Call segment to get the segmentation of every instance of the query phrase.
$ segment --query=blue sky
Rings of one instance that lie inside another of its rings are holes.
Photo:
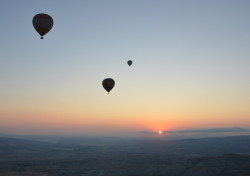
[[[201,124],[211,128],[215,124],[224,125],[214,119],[216,114],[225,120],[230,115],[230,123],[224,126],[247,124],[250,113],[249,109],[250,97],[250,47],[250,1],[217,0],[203,1],[198,0],[180,1],[119,0],[95,1],[27,1],[1,0],[0,12],[1,24],[0,80],[1,110],[4,114],[25,112],[32,118],[31,112],[52,115],[59,109],[68,109],[69,116],[89,116],[96,121],[112,117],[124,118],[127,114],[130,120],[116,123],[128,125],[132,122],[138,124],[146,118],[147,123],[173,123],[173,129],[189,128]],[[32,17],[38,13],[46,13],[52,16],[54,20],[54,26],[42,41],[32,25]],[[115,78],[116,84],[108,99],[106,93],[101,86],[102,80],[108,77]],[[193,124],[185,126],[193,115],[198,122]],[[22,117],[12,114],[10,119],[22,121]],[[130,58],[135,63],[129,68],[126,63]],[[105,116],[97,115],[96,111],[101,113]],[[144,111],[151,108],[148,114]],[[158,128],[169,128],[162,125]],[[141,124],[140,128],[147,128]]]

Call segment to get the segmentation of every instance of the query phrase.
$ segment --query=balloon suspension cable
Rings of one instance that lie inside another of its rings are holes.
[[[40,39],[44,39],[42,36]]]

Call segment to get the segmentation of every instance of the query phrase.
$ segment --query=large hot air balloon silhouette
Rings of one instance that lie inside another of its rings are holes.
[[[49,32],[52,28],[53,26],[53,22],[54,24],[52,17],[47,14],[40,13],[40,14],[35,15],[33,18],[32,22],[35,29],[40,35],[41,37],[42,40],[43,38],[43,36]]]
[[[109,93],[114,86],[115,85],[115,81],[111,78],[107,78],[103,80],[102,84],[105,90]]]
[[[130,67],[132,64],[132,60],[128,60],[127,63]]]

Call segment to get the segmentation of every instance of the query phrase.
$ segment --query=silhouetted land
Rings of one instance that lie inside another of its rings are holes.
[[[147,139],[147,140],[100,138],[55,138],[44,141],[9,138],[0,137],[0,176],[59,176],[63,175],[68,176],[167,176],[250,176],[250,136],[235,136],[233,137],[194,139],[178,140],[172,141]]]

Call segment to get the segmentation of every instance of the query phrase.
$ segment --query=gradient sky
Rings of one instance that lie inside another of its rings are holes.
[[[231,127],[239,127],[250,128],[250,1],[246,0],[177,0],[84,0],[65,1],[61,0],[22,0],[2,0],[0,7],[1,30],[0,41],[0,133],[37,134],[62,134],[67,135],[78,134],[97,135],[132,134],[142,130],[176,130],[198,128]],[[32,17],[38,13],[46,13],[52,16],[54,20],[54,26],[42,41],[32,25]],[[102,87],[102,80],[109,77],[114,78],[116,85],[109,95]],[[130,59],[134,61],[133,65],[129,67],[126,62]]]

